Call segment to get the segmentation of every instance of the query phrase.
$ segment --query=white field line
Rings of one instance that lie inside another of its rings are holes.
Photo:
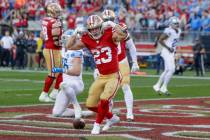
[[[29,91],[38,90],[42,90],[39,88],[24,88],[20,87],[20,88],[5,89],[0,89],[0,91],[8,92],[13,91]],[[181,88],[190,87],[194,86],[192,87],[197,87],[210,86],[210,82],[209,84],[185,84],[179,85],[167,86],[171,88],[174,87],[180,87]],[[152,86],[130,86],[133,88],[152,88]],[[86,86],[86,88],[84,89],[86,89],[90,88]]]
[[[179,125],[169,124],[165,124],[151,123],[147,123],[133,122],[129,122],[129,123],[130,124],[134,124],[145,125],[149,125],[164,126],[173,126],[180,127],[184,127],[193,128],[191,127],[196,128],[210,128],[210,125]],[[174,98],[170,98],[168,99],[153,99],[154,100],[166,100],[173,99],[174,101]],[[205,97],[197,97],[195,98],[186,98],[188,99],[207,98]],[[38,106],[36,105],[23,105],[26,106]],[[50,105],[48,104],[41,104],[41,106],[44,105],[42,106],[46,105]],[[128,123],[128,122],[124,121],[121,122],[124,123]],[[86,119],[87,120],[93,121],[94,120]],[[152,99],[147,99],[146,98],[147,101]],[[178,99],[182,99],[184,98],[180,98]],[[140,99],[139,101],[141,101]],[[37,113],[36,115],[38,115]],[[6,121],[8,121],[7,119]]]
[[[174,76],[171,78],[176,79],[189,79],[202,80],[210,80],[210,77],[203,77],[189,76]],[[149,75],[145,76],[139,76],[142,77],[146,77],[153,78],[157,78],[161,76],[159,75]],[[136,77],[136,75],[133,76]]]
[[[25,125],[29,126],[28,125],[27,123],[41,123],[45,122],[46,124],[46,122],[51,124],[54,125],[52,124],[56,125],[57,124],[66,125],[66,122],[52,122],[54,121],[49,122],[45,121],[29,120],[0,120],[0,122],[15,122],[20,123],[18,122],[26,123]],[[128,130],[118,130],[120,131],[146,131],[151,130],[154,128],[149,128],[139,127],[133,126],[131,130],[128,129],[131,127],[129,126],[119,126],[123,128],[127,128]],[[13,118],[20,119],[21,119],[21,117],[29,116],[40,115],[45,115],[47,114],[42,114],[34,113],[32,114],[22,115],[18,115],[15,117]],[[74,118],[67,118],[65,117],[64,119],[67,120],[65,119],[72,120],[72,122]],[[113,128],[115,128],[120,127],[118,126],[113,126]],[[92,126],[92,124],[90,123],[86,125]],[[59,119],[56,117],[48,117],[50,118],[54,118]],[[112,132],[119,131],[117,130],[112,130],[114,131],[110,131]],[[16,124],[12,124],[12,125],[16,125]],[[17,124],[17,125],[21,125],[19,124]],[[63,121],[63,117],[62,119]]]
[[[0,81],[7,82],[26,82],[39,83],[44,83],[44,80],[36,80],[26,79],[22,79],[8,78],[0,78]]]
[[[47,71],[42,71],[28,70],[18,70],[4,69],[0,69],[0,71],[5,72],[12,72],[27,73],[25,72],[30,73],[47,73]],[[182,79],[190,79],[205,80],[210,80],[210,77],[203,77],[189,76],[173,76],[173,78]],[[148,75],[144,76],[134,75],[130,75],[133,77],[159,77],[159,75]],[[84,75],[93,75],[93,72],[83,72]]]
[[[42,84],[45,82],[42,80],[35,80],[25,79],[21,79],[5,78],[0,78],[0,81],[7,82],[25,82],[23,83],[28,82],[40,84]],[[192,87],[199,86],[197,87],[206,86],[210,86],[210,83],[206,83],[204,84],[189,84],[173,85],[169,85],[169,87],[190,87],[194,86]],[[131,85],[132,88],[152,88],[152,85],[146,85],[142,86],[141,84],[137,86],[136,83],[135,85]],[[0,91],[4,91],[4,89],[0,89]],[[11,90],[8,91],[13,91],[13,90],[12,88]],[[17,89],[13,89],[15,90],[19,90]],[[29,90],[31,89],[27,89],[25,90]],[[20,89],[22,89],[21,87]]]
[[[132,124],[136,125],[136,124],[141,126],[142,125],[149,125],[150,128],[152,126],[150,125],[161,126],[171,126],[180,127],[195,128],[210,128],[210,125],[188,125],[176,124],[172,124],[158,123],[150,123],[138,122],[134,122],[120,121],[120,123],[123,123],[128,124],[129,127],[131,123]],[[57,118],[61,120],[73,119],[74,118]],[[94,120],[86,118],[84,119],[91,122],[94,122]],[[51,118],[53,117],[49,116],[47,117]]]
[[[31,124],[26,124],[28,123],[26,122],[30,123],[31,122],[42,123],[46,121],[28,121],[28,120],[23,122],[27,123],[25,124],[8,124],[8,122],[14,122],[12,123],[18,122],[16,123],[21,122],[22,122],[22,120],[0,120],[1,123],[0,126],[10,126],[19,127],[30,128],[34,129],[49,130],[64,130],[62,131],[71,130],[76,130],[73,128],[64,128],[49,126],[34,126]],[[149,128],[133,127],[128,127],[120,126],[120,127],[125,128],[131,128],[133,129],[123,130],[112,130],[108,132],[115,132],[113,133],[120,132],[124,133],[129,132],[133,132],[144,131],[153,130]],[[50,124],[66,124],[68,123],[60,122],[47,122]],[[91,130],[84,129],[80,131],[86,132],[88,132]],[[114,126],[111,128],[117,128],[117,127],[119,128],[119,126]],[[86,125],[92,126],[92,124],[88,124]]]
[[[27,91],[40,90],[40,88],[28,88],[22,89],[24,88],[20,89],[22,88],[16,88],[14,89],[0,89],[0,91],[6,92],[15,91]],[[17,93],[16,95],[18,95]],[[31,93],[31,95],[32,95],[32,94]]]
[[[166,132],[162,133],[162,135],[172,137],[182,138],[187,139],[203,140],[209,140],[209,138],[205,138],[193,137],[181,136],[177,134],[182,133],[188,132],[193,133],[204,133],[204,132],[205,131],[175,131],[171,132]],[[206,133],[207,133],[209,132],[205,132]]]
[[[69,138],[76,137],[82,137],[91,136],[95,136],[97,135],[86,134],[64,134],[56,133],[58,134],[52,133],[37,132],[33,132],[19,131],[14,131],[4,130],[0,130],[0,133],[1,135],[5,133],[8,135],[10,134],[11,135],[25,136],[26,135],[37,136],[41,136],[56,137],[71,137]],[[99,137],[106,137],[110,136],[110,137],[114,136],[119,137],[119,136],[121,137],[130,138],[136,140],[147,140],[147,139],[135,137],[127,134],[101,134],[96,136]]]
[[[141,126],[142,125],[149,125],[150,128],[152,126],[150,125],[161,126],[171,126],[180,127],[195,128],[210,128],[210,125],[188,125],[176,124],[172,124],[158,123],[150,123],[138,122],[134,122],[120,121],[120,123],[124,123],[129,125],[127,126],[130,126],[130,124],[134,124],[134,125],[136,124]],[[74,118],[59,118],[57,119],[64,120],[70,119],[70,120]],[[94,122],[94,120],[86,118],[84,119],[91,122]],[[52,118],[50,115],[46,117]]]
[[[200,97],[189,97],[179,98],[181,97],[173,98],[166,98],[150,99],[139,99],[135,100],[134,98],[134,102],[149,101],[153,101],[168,100],[181,100],[196,99],[206,99],[210,98],[210,96],[202,96]],[[36,107],[40,106],[44,106],[51,105],[54,103],[45,103],[41,104],[34,104],[22,105],[18,105],[4,106],[0,106],[0,108],[6,108],[21,107],[33,107],[38,106]],[[125,102],[122,100],[118,100],[114,101],[114,103],[116,103]],[[85,102],[80,102],[80,104],[85,104]]]
[[[32,94],[15,94],[15,96],[21,97],[25,97],[32,96]]]
[[[210,128],[210,125],[186,125],[176,124],[172,124],[158,123],[150,123],[138,122],[134,122],[120,121],[120,123],[126,123],[124,124],[130,126],[132,124],[136,125],[136,124],[141,126],[142,125],[148,125],[148,127],[150,127],[154,125],[155,126],[166,126],[179,127],[194,128]],[[86,120],[94,122],[94,120],[88,119],[84,119]]]

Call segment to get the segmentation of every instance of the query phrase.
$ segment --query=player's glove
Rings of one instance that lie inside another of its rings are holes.
[[[173,53],[175,51],[174,48],[168,48],[169,52]]]
[[[54,67],[52,69],[52,73],[65,73],[66,69],[62,68]]]
[[[139,66],[137,62],[134,62],[131,69],[131,72],[135,72],[139,71],[140,67],[139,69]]]
[[[98,69],[95,69],[93,75],[95,81],[96,79],[99,75],[99,73]]]

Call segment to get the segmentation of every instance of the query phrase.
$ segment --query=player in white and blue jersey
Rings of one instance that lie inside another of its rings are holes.
[[[164,71],[161,75],[158,81],[153,87],[154,90],[159,93],[163,93],[167,95],[170,95],[168,91],[167,86],[175,71],[175,54],[177,43],[179,40],[181,34],[181,30],[179,27],[180,22],[178,18],[176,17],[171,17],[169,20],[169,27],[165,29],[163,33],[160,37],[159,39],[159,43],[162,47],[161,54],[162,59],[163,57],[164,63]]]
[[[57,95],[53,110],[52,112],[53,116],[75,116],[75,118],[81,118],[82,115],[86,115],[91,114],[93,113],[89,111],[82,111],[76,96],[80,94],[84,89],[84,84],[82,78],[82,73],[83,55],[83,51],[81,50],[71,51],[73,50],[67,50],[63,47],[62,52],[63,67],[61,68],[53,68],[51,72],[56,73],[62,72],[63,74],[63,81],[60,85],[60,93]],[[64,47],[67,41],[70,36],[79,32],[77,28],[77,31],[71,30],[66,31],[62,37],[62,38],[63,45]],[[68,107],[70,103],[72,103],[74,109],[72,109],[68,108]]]

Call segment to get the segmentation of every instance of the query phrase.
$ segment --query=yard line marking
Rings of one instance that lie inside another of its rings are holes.
[[[3,71],[8,72],[13,72],[26,73],[24,72],[33,73],[47,73],[47,71],[42,71],[28,70],[18,70],[4,69],[0,69],[0,71],[5,72]],[[184,79],[188,79],[203,80],[210,80],[210,77],[203,77],[189,76],[174,76],[171,78]],[[147,77],[151,78],[155,77],[153,78],[157,78],[161,75],[148,75],[144,76],[138,75],[130,75],[133,77]],[[84,75],[93,75],[93,72],[83,72]]]
[[[22,79],[14,79],[10,78],[12,79],[8,78],[0,78],[0,81],[9,82],[26,82],[39,83],[43,84],[45,82],[42,80],[38,80]],[[210,86],[210,83],[206,83],[204,84],[190,84],[174,85],[169,85],[169,87],[186,87],[197,86],[201,87],[199,86]],[[136,85],[132,84],[134,85],[131,85],[131,87],[136,88],[152,88],[152,85],[143,85],[145,86],[139,85],[139,86],[135,84]],[[88,86],[86,86],[86,89],[90,87]],[[5,91],[2,89],[0,89],[0,91]],[[12,89],[11,89],[12,91],[14,90]],[[89,85],[91,85],[90,83]]]
[[[148,125],[150,128],[152,125],[157,126],[172,126],[179,127],[194,128],[210,128],[210,125],[190,125],[176,124],[160,123],[150,123],[138,122],[134,122],[120,121],[120,124],[124,124],[126,127],[126,124],[130,124],[128,125],[132,124],[143,125]],[[62,117],[56,119],[63,120],[74,120],[74,118],[60,118]],[[94,122],[94,120],[92,119],[85,118],[86,121]],[[0,120],[0,122],[4,121],[8,122],[9,120],[4,120]],[[47,115],[48,118],[52,118],[51,116]],[[46,114],[39,114],[42,115],[46,116]],[[18,121],[16,120],[10,120],[11,121]],[[41,121],[34,121],[37,122],[43,122]],[[137,128],[139,127],[135,126],[133,126]],[[54,123],[58,123],[56,122],[51,122]],[[0,124],[0,125],[4,125],[5,124]],[[145,131],[144,129],[141,131]],[[120,127],[117,125],[116,125],[116,126]],[[25,120],[28,121],[30,120]],[[136,130],[131,130],[134,131]],[[36,115],[38,115],[37,113]],[[28,116],[27,114],[26,116]],[[21,121],[20,119],[19,121]],[[124,131],[123,129],[122,131]]]
[[[202,80],[210,80],[210,77],[203,77],[189,76],[174,76],[171,78],[178,79],[189,79]],[[143,77],[156,78],[160,77],[160,75],[147,75],[145,76],[140,76],[138,77]],[[139,75],[131,75],[135,77]]]
[[[12,82],[10,81],[15,82],[27,82],[40,83],[44,83],[44,80],[36,80],[26,79],[22,79],[8,78],[0,78],[0,81],[8,82]]]
[[[27,121],[29,120],[24,121],[25,123],[25,124],[23,123],[19,124],[17,123],[22,122],[22,120],[0,120],[1,123],[0,126],[9,126],[20,127],[36,129],[46,130],[75,130],[72,126],[72,128],[62,128],[59,126],[60,127],[50,126],[37,126],[32,124],[28,124],[26,123],[34,122],[41,123],[45,122],[45,123],[48,121]],[[109,132],[123,132],[121,133],[129,132],[144,131],[153,130],[149,128],[133,127],[116,126],[113,126],[113,128],[117,128],[122,127],[122,129],[123,130],[113,130]],[[60,122],[47,122],[50,124],[65,124],[65,125],[69,123]],[[87,132],[91,131],[88,129],[90,128],[85,128],[87,129],[82,129],[82,131]],[[85,124],[92,127],[93,125],[91,123],[87,123]],[[127,130],[123,129],[124,128],[133,128],[131,129],[125,129]],[[10,122],[16,123],[18,124],[7,123]],[[68,122],[70,123],[72,122]]]
[[[197,137],[192,137],[188,136],[190,137],[178,135],[178,133],[185,132],[198,133],[198,132],[202,133],[206,132],[204,133],[208,133],[209,132],[201,131],[174,131],[172,132],[166,132],[162,133],[162,135],[172,137],[183,138],[188,139],[203,140],[209,140],[209,138],[205,138],[201,137],[203,138]]]
[[[15,94],[15,96],[21,97],[26,96],[32,96],[32,94]]]
[[[0,89],[0,91],[6,92],[13,91],[29,91],[36,90],[40,90],[40,88],[33,88],[25,89],[21,88],[18,88],[14,89]],[[16,95],[18,95],[17,93]],[[30,95],[32,95],[31,93]],[[26,94],[25,93],[25,95],[26,95]]]

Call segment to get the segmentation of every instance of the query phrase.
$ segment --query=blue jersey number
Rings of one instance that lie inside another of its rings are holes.
[[[174,49],[177,45],[178,39],[174,39],[173,44],[172,42],[172,46]]]
[[[67,58],[63,58],[62,60],[63,68],[68,69],[68,67],[69,67],[67,62]]]

